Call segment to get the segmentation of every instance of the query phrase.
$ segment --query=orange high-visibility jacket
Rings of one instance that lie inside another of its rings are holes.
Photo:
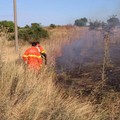
[[[45,51],[41,45],[39,44],[37,44],[38,51],[41,53],[45,53]]]
[[[23,59],[26,63],[27,61],[27,65],[28,64],[30,68],[39,69],[42,64],[42,59],[40,54],[37,48],[33,46],[32,47],[27,49],[24,54],[23,57]]]

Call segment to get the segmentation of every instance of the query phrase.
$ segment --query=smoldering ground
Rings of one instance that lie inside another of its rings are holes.
[[[68,89],[70,88],[71,90],[71,86],[75,86],[72,88],[75,88],[75,91],[78,91],[79,89],[83,89],[86,95],[86,91],[87,93],[87,94],[91,92],[91,89],[94,89],[95,84],[97,84],[97,82],[101,81],[102,68],[103,64],[104,55],[105,45],[104,36],[104,32],[98,31],[94,31],[96,30],[91,31],[87,30],[83,36],[78,40],[74,40],[73,42],[68,45],[65,45],[63,48],[61,52],[61,57],[60,55],[57,59],[56,57],[56,71],[58,75],[58,83],[59,83],[63,86]],[[111,33],[110,34],[110,39],[109,54],[109,58],[113,67],[105,71],[106,77],[107,77],[106,86],[105,84],[107,90],[114,89],[118,91],[120,91],[120,85],[119,87],[120,81],[120,62],[119,64],[120,58],[120,38],[119,33],[120,35],[120,29],[116,29],[115,32]],[[67,73],[67,78],[63,76],[65,75],[61,73]]]
[[[79,40],[75,40],[70,44],[63,47],[61,56],[56,59],[56,66],[58,71],[63,70],[63,71],[66,70],[66,71],[68,70],[72,70],[82,65],[86,65],[92,63],[101,62],[103,55],[103,40],[102,36],[100,32],[98,33],[94,31],[87,31],[85,35],[80,38]]]
[[[68,45],[64,46],[61,52],[61,57],[60,55],[57,59],[56,57],[56,68],[58,72],[63,71],[74,71],[74,69],[76,69],[81,66],[87,66],[93,64],[102,64],[104,55],[104,32],[98,31],[92,30],[94,31],[87,30],[83,36],[78,40],[74,40],[73,42]],[[120,39],[119,35],[120,33],[120,29],[118,29],[114,31],[116,32],[111,33],[110,36],[110,46],[109,48],[110,58],[113,62],[114,63],[120,60],[120,54],[119,56],[120,46]]]

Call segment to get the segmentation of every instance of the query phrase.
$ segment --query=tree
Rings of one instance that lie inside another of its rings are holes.
[[[8,30],[8,32],[14,32],[14,23],[11,21],[1,21],[0,24],[0,28],[4,27],[2,28],[7,28]]]
[[[106,24],[105,22],[102,26],[103,30],[107,31],[108,32],[109,32],[114,28],[117,26],[120,26],[120,22],[118,18],[117,19],[116,15],[114,15],[108,19]]]
[[[89,26],[90,29],[97,29],[101,27],[102,27],[103,23],[103,22],[97,20],[93,22],[90,21]]]
[[[29,25],[27,25],[23,28],[30,28]]]
[[[108,19],[107,22],[109,27],[114,27],[119,25],[120,23],[119,19],[115,16],[117,15],[114,15]]]
[[[56,25],[54,24],[50,24],[50,28],[56,28]]]
[[[41,24],[36,23],[32,23],[31,25],[31,29],[35,39],[44,38],[48,38],[48,36],[49,36],[47,31],[43,29],[42,25],[41,27]]]
[[[24,28],[19,29],[19,38],[25,40],[26,41],[39,40],[41,38],[48,38],[49,36],[48,32],[44,29],[43,28],[40,24],[36,23],[32,23],[31,26],[26,25]]]
[[[88,22],[87,18],[83,18],[79,19],[75,20],[75,21],[74,25],[79,26],[86,26],[87,22]]]

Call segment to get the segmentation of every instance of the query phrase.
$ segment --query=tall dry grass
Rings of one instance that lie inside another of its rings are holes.
[[[14,43],[8,42],[6,37],[4,37],[0,40],[1,44],[0,65],[0,119],[3,120],[80,120],[78,119],[86,120],[90,114],[93,108],[91,104],[87,102],[85,102],[79,103],[79,99],[66,95],[65,91],[56,85],[55,84],[56,75],[54,68],[55,67],[50,65],[54,62],[55,57],[57,53],[51,53],[56,51],[57,49],[60,53],[60,47],[64,44],[62,43],[66,44],[71,40],[69,39],[65,41],[66,35],[68,38],[68,33],[63,32],[63,34],[61,31],[61,41],[57,40],[57,36],[56,38],[52,37],[50,41],[45,43],[43,42],[47,51],[48,55],[50,53],[49,59],[50,56],[54,57],[50,59],[48,66],[42,69],[40,73],[36,73],[33,71],[28,70],[24,63],[17,61],[19,55],[18,55],[14,52],[14,48],[10,45]],[[24,45],[21,49],[20,54],[22,55],[24,49],[28,47],[28,45]],[[69,32],[66,30],[65,28],[66,32]],[[54,56],[51,55],[54,54]]]
[[[78,100],[79,99],[68,96],[66,97],[65,91],[54,85],[55,74],[53,68],[46,68],[39,73],[40,74],[35,74],[35,73],[31,71],[25,70],[23,65],[12,62],[13,63],[6,64],[8,63],[2,64],[0,71],[1,76],[0,83],[0,118],[3,120],[77,120],[81,119],[86,120],[86,118],[90,115],[92,108],[92,107],[89,103],[85,102],[80,104]]]
[[[49,59],[48,65],[43,68],[39,74],[26,69],[28,68],[22,62],[16,61],[23,53],[26,48],[29,47],[29,44],[22,44],[19,49],[20,49],[19,54],[20,55],[16,54],[15,49],[12,42],[8,42],[6,36],[3,36],[2,39],[0,37],[0,120],[118,120],[120,119],[119,115],[120,111],[120,94],[113,91],[106,93],[99,104],[94,104],[91,100],[87,99],[82,100],[82,98],[71,96],[71,94],[66,94],[65,90],[55,84],[56,74],[54,68],[55,58],[61,54],[61,49],[65,44],[69,44],[73,40],[79,38],[83,33],[84,29],[76,28],[57,28],[50,31],[51,35],[49,41],[41,42],[48,54],[48,61]],[[103,90],[99,90],[100,94]],[[95,96],[88,96],[91,97]]]

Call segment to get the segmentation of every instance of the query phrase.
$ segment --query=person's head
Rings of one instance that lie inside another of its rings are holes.
[[[38,40],[36,43],[36,46],[40,47],[40,42]]]
[[[31,46],[36,46],[38,44],[35,42],[30,43],[33,45]]]
[[[36,44],[40,44],[39,40],[38,42],[37,40]]]

